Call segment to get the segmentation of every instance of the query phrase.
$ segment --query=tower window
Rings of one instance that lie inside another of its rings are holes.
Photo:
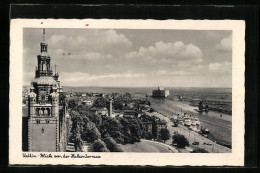
[[[40,120],[37,120],[36,123],[39,124],[40,124]]]
[[[43,113],[43,110],[40,109],[39,112],[40,117]]]
[[[46,120],[46,123],[49,124],[49,120]]]
[[[44,110],[44,115],[47,116],[48,114],[48,110]]]
[[[44,128],[42,126],[41,132],[44,133]]]

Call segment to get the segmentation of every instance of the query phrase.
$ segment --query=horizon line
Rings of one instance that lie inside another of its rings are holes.
[[[63,85],[63,87],[91,87],[106,88],[157,88],[160,86],[130,86],[132,87],[128,86],[75,86]],[[207,87],[200,87],[192,86],[188,87],[182,86],[173,86],[175,87],[169,86],[163,86],[163,88],[219,88],[232,89],[232,87],[209,87],[211,86]],[[28,85],[24,85],[22,86],[26,86]],[[30,85],[29,83],[28,86]]]

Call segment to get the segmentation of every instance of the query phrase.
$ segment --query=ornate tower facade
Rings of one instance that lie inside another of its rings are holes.
[[[48,54],[48,45],[45,41],[45,30],[43,30],[43,40],[40,44],[40,55],[37,56],[37,66],[35,72],[35,77],[31,83],[30,93],[28,95],[28,134],[28,151],[47,152],[54,152],[62,150],[60,144],[61,144],[62,133],[62,127],[67,123],[63,123],[65,115],[65,105],[63,100],[63,105],[60,104],[60,100],[62,92],[58,93],[58,89],[60,89],[60,83],[58,80],[58,74],[53,75],[51,64],[51,58]]]

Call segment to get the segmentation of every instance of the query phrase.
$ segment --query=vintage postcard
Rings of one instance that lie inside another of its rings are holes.
[[[132,165],[175,166],[244,166],[244,112],[245,24],[242,20],[120,20],[99,19],[72,20],[58,19],[13,19],[10,25],[10,88],[9,165]]]

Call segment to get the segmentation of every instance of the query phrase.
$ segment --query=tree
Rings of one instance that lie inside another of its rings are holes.
[[[122,110],[123,108],[123,101],[121,100],[118,100],[114,101],[113,105],[115,110]]]
[[[165,140],[171,139],[170,138],[170,133],[168,129],[166,129],[162,128],[159,133],[160,133],[160,137],[164,142],[165,144]]]
[[[153,139],[153,135],[151,131],[149,131],[148,133],[147,131],[146,138],[147,139],[149,140]]]
[[[74,147],[76,152],[79,152],[77,151],[81,152],[83,148],[83,142],[79,133],[77,133],[73,141],[74,141]]]
[[[105,144],[101,139],[97,139],[92,145],[92,148],[94,152],[109,152],[109,151]]]
[[[84,129],[84,135],[85,139],[89,142],[92,142],[96,140],[101,138],[101,134],[97,128],[95,124],[96,123],[91,122],[89,122],[85,124]]]
[[[112,137],[106,136],[108,137],[103,138],[105,139],[103,140],[107,147],[111,152],[123,152],[122,148],[120,147]]]
[[[75,109],[76,109],[77,105],[76,100],[74,99],[70,99],[68,102],[68,108]]]
[[[74,147],[76,152],[78,151],[82,151],[83,146],[83,142],[81,138],[81,136],[79,124],[75,124],[73,128],[72,127],[72,132],[70,137],[72,142],[74,143]]]
[[[195,149],[190,153],[210,153],[206,150],[201,148],[197,148]]]
[[[93,106],[97,108],[102,108],[107,107],[107,101],[103,98],[97,98],[94,102]]]
[[[108,134],[119,143],[120,143],[120,140],[122,143],[123,136],[122,138],[121,129],[122,128],[120,123],[116,118],[110,117],[103,117],[103,126],[102,124],[101,129],[102,137],[105,137],[106,134]]]
[[[176,144],[178,148],[186,148],[184,147],[189,146],[189,142],[185,137],[185,136],[179,134],[175,134],[174,136],[173,134],[172,141],[173,139],[172,144],[175,145]]]
[[[81,140],[81,135],[83,131],[83,127],[84,123],[83,119],[77,111],[71,111],[70,113],[72,124],[70,132],[71,132],[69,138],[70,136],[70,141],[74,143],[75,151],[82,151],[83,145],[82,138]]]

